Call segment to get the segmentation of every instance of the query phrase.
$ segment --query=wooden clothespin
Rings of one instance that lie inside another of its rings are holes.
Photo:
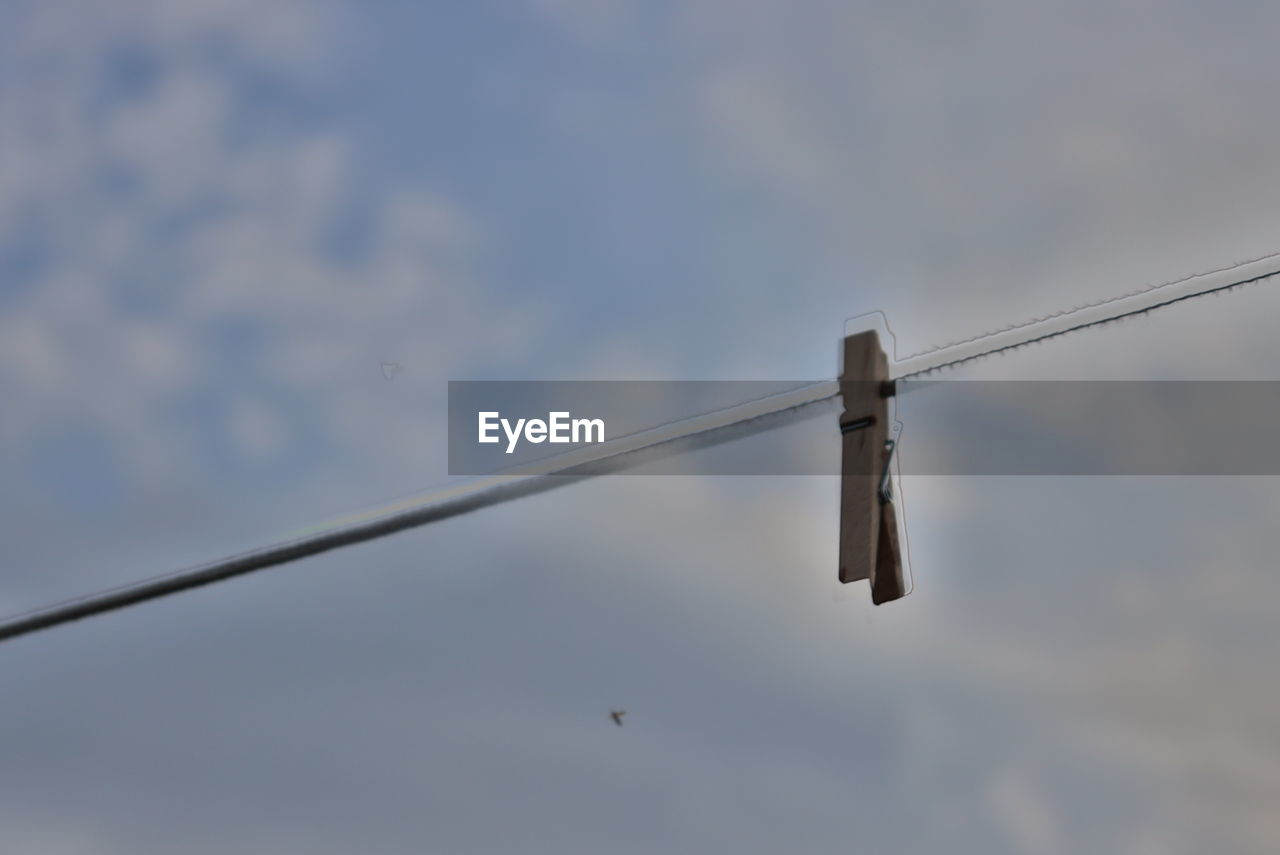
[[[888,475],[893,443],[890,434],[888,399],[895,393],[888,375],[888,361],[875,330],[847,336],[843,342],[843,363],[839,381],[845,410],[841,415],[842,450],[839,565],[839,579],[842,584],[869,578],[873,602],[877,605],[903,597],[909,590],[903,571],[897,525]]]

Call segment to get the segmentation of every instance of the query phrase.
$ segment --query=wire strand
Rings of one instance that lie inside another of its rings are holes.
[[[352,518],[326,524],[308,534],[245,553],[47,606],[0,621],[1,641],[399,532],[601,475],[632,468],[670,454],[716,445],[828,412],[840,395],[837,381],[826,381],[665,425],[541,461],[510,472],[387,505]],[[894,363],[891,372],[895,381],[917,377],[988,356],[1163,308],[1177,303],[1259,282],[1280,274],[1280,252],[1043,317],[982,336],[923,351]]]
[[[954,367],[981,358],[1149,312],[1175,304],[1252,284],[1280,274],[1280,251],[1229,266],[1200,273],[1067,310],[1063,310],[979,336],[924,350],[895,362],[891,369],[894,379],[906,379]]]
[[[459,485],[361,514],[359,519],[335,521],[310,534],[209,563],[83,596],[10,617],[0,623],[1,641],[304,558],[550,490],[599,475],[623,471],[678,453],[709,447],[831,412],[839,393],[838,383],[817,383],[579,449],[502,474]]]

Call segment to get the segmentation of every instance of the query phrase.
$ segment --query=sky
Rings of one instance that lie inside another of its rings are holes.
[[[0,603],[5,614],[263,545],[292,530],[447,482],[447,380],[818,380],[832,378],[846,319],[881,310],[901,356],[1045,313],[1279,250],[1278,64],[1270,43],[1280,12],[1263,3],[1023,3],[538,0],[473,3],[11,0],[0,7]],[[45,855],[256,852],[630,852],[1271,853],[1280,839],[1280,692],[1269,677],[1276,650],[1279,483],[1268,477],[944,477],[915,474],[901,482],[916,592],[876,608],[864,586],[836,584],[837,481],[825,476],[612,476],[0,645],[0,850]],[[955,379],[1280,379],[1276,285],[1263,284],[967,366]],[[788,440],[838,450],[835,424],[752,439],[766,456]]]

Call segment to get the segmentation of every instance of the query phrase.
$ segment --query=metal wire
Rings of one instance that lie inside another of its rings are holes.
[[[546,491],[598,475],[625,470],[672,453],[707,447],[829,412],[840,394],[837,381],[827,381],[741,404],[579,450],[500,475],[396,503],[323,526],[303,536],[235,556],[48,606],[0,621],[0,641],[275,566]],[[1009,350],[1162,308],[1173,304],[1255,283],[1280,274],[1279,253],[1040,318],[985,335],[915,354],[892,365],[891,374],[896,381],[916,377]]]
[[[361,514],[359,518],[342,520],[321,526],[317,531],[257,550],[44,607],[0,621],[0,641],[304,558],[571,484],[598,475],[630,469],[675,453],[705,448],[832,412],[839,394],[838,385],[834,381],[814,384],[583,448],[506,473],[438,491]]]
[[[985,357],[1127,318],[1144,314],[1181,302],[1242,287],[1280,274],[1280,252],[1146,288],[1120,296],[1058,312],[980,336],[929,349],[895,362],[891,369],[894,379],[905,379],[928,374]]]

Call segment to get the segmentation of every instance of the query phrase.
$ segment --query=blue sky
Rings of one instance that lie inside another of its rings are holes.
[[[819,379],[832,376],[845,318],[884,310],[904,354],[1037,314],[1276,250],[1275,12],[1259,4],[900,4],[542,0],[494,3],[14,2],[0,10],[0,401],[0,605],[6,613],[253,547],[284,531],[445,481],[444,393],[448,379]],[[1274,478],[908,478],[904,485],[917,593],[884,609],[835,584],[836,483],[817,477],[612,477],[2,646],[0,841],[5,851],[53,853],[284,851],[469,852],[1273,852],[1276,840],[1278,695],[1265,679],[1275,645]],[[956,376],[990,378],[1275,379],[1280,363],[1270,323],[1280,298],[1266,285],[976,365]]]

